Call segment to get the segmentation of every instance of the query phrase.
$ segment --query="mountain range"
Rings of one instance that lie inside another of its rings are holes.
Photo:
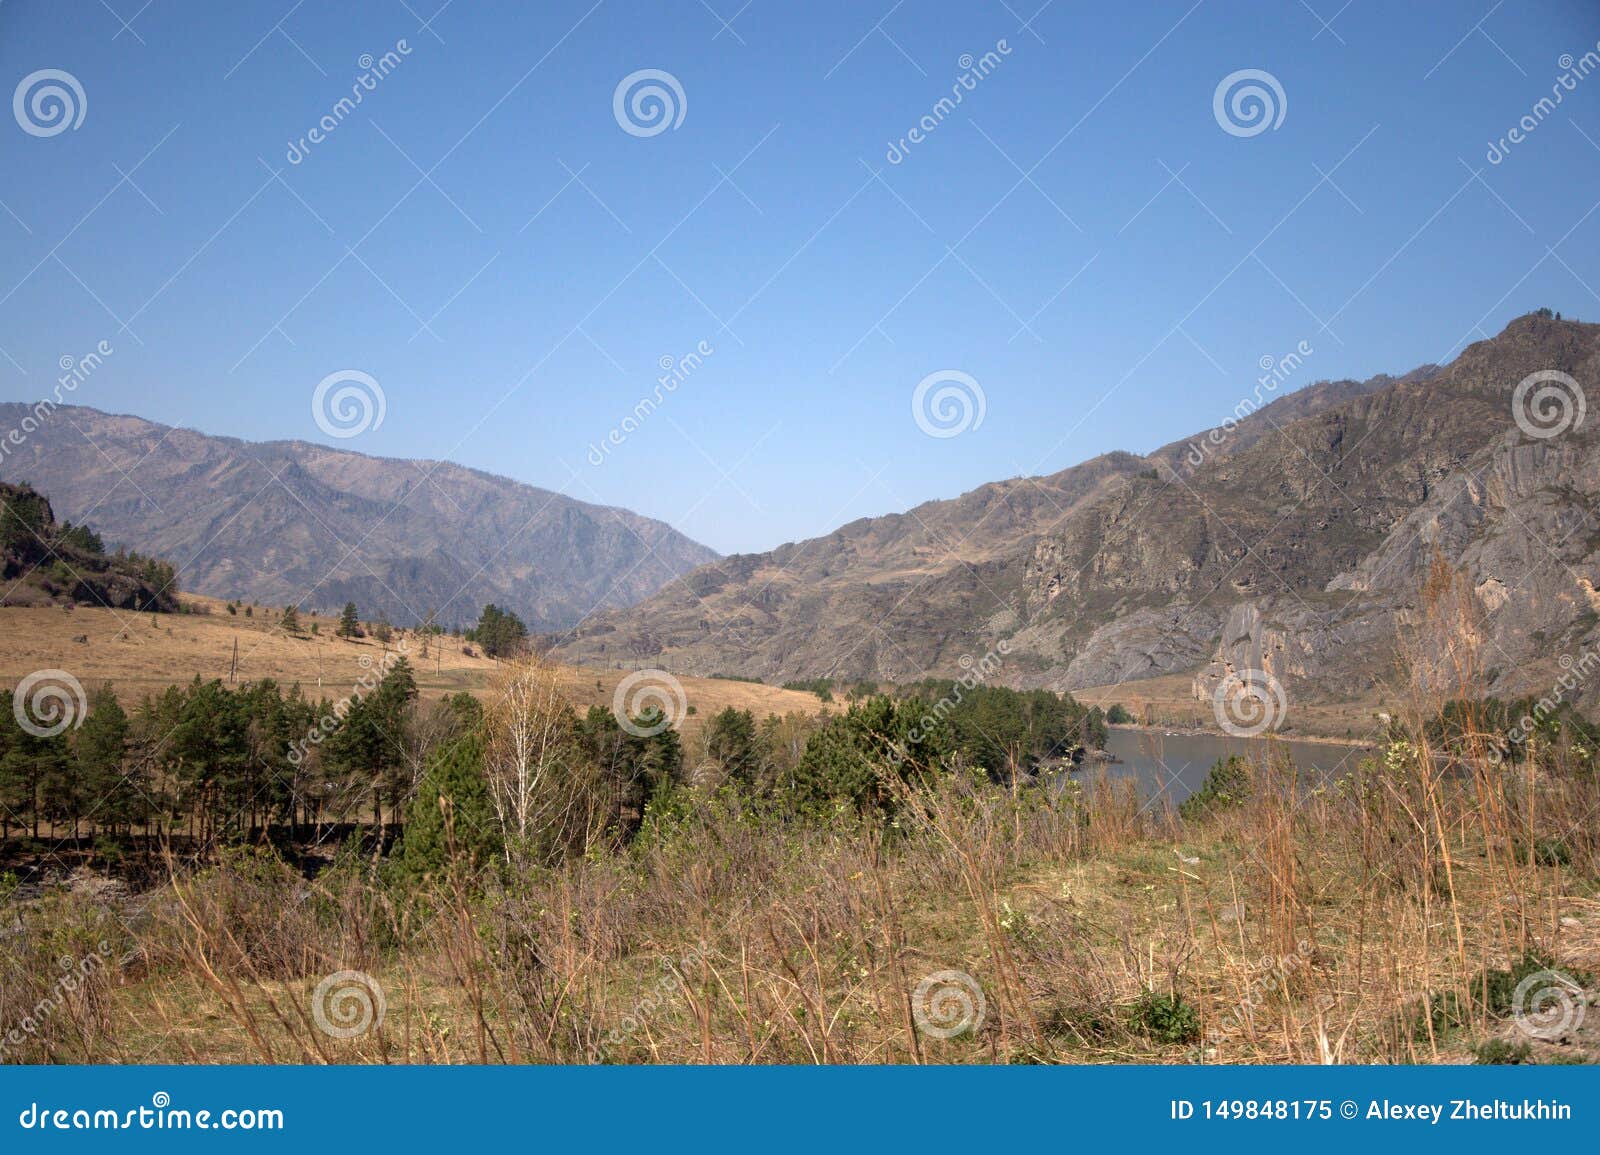
[[[1274,365],[1216,428],[1146,453],[1112,452],[1046,477],[1013,478],[766,552],[719,557],[661,523],[446,463],[387,460],[300,442],[248,443],[67,406],[0,459],[0,477],[33,482],[64,516],[96,527],[109,542],[172,559],[186,588],[218,596],[335,607],[347,599],[397,620],[470,621],[488,600],[514,608],[570,662],[788,682],[823,677],[899,682],[960,674],[983,659],[1009,685],[1073,690],[1168,675],[1188,675],[1201,696],[1228,673],[1264,669],[1303,700],[1362,702],[1396,674],[1399,642],[1421,614],[1424,582],[1443,565],[1471,589],[1483,683],[1492,694],[1541,692],[1600,643],[1600,420],[1585,420],[1583,387],[1600,379],[1600,328],[1539,311],[1466,348],[1449,365],[1283,390],[1305,367],[1295,358]],[[0,404],[0,427],[19,424],[26,407]],[[1573,693],[1593,703],[1600,685]]]
[[[683,672],[721,672],[779,682],[809,678],[899,680],[958,675],[988,653],[1003,647],[1002,681],[1069,690],[1171,674],[1193,674],[1198,694],[1231,670],[1264,669],[1302,696],[1355,702],[1395,675],[1398,640],[1419,612],[1421,587],[1436,557],[1470,583],[1480,618],[1482,672],[1494,694],[1544,690],[1576,655],[1595,646],[1600,577],[1600,463],[1595,420],[1581,421],[1582,393],[1548,375],[1591,384],[1600,379],[1600,325],[1564,321],[1542,310],[1465,349],[1452,363],[1364,381],[1320,382],[1254,407],[1257,387],[1219,428],[1143,455],[1111,453],[1050,476],[999,482],[898,515],[858,520],[822,538],[709,562],[632,608],[591,616],[558,652],[576,662],[649,664]]]
[[[536,631],[565,631],[595,609],[630,605],[717,555],[663,523],[446,462],[385,459],[298,441],[247,442],[73,406],[61,406],[0,457],[0,479],[29,482],[48,497],[58,515],[95,527],[108,543],[167,558],[179,567],[181,588],[218,597],[334,609],[353,599],[363,614],[410,626],[432,614],[443,626],[471,622],[489,601],[514,610]],[[0,403],[0,430],[20,428],[33,407]]]

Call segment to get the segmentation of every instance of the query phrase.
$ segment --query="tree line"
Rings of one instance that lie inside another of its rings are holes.
[[[894,807],[894,777],[973,771],[1000,781],[1024,782],[1048,764],[1071,761],[1105,740],[1104,717],[1063,694],[929,683],[899,697],[873,694],[838,714],[767,716],[729,707],[704,722],[688,746],[659,709],[625,719],[601,705],[580,713],[562,695],[557,668],[531,655],[507,663],[482,702],[465,691],[424,703],[407,658],[393,653],[346,698],[313,700],[298,687],[262,680],[232,688],[217,679],[172,686],[127,708],[109,685],[94,690],[79,724],[45,736],[21,724],[28,703],[0,710],[0,836],[93,837],[111,853],[135,836],[187,841],[201,851],[276,831],[293,843],[308,845],[353,822],[377,831],[380,845],[400,834],[402,858],[424,871],[457,851],[481,859],[515,850],[550,860],[634,838],[652,812],[670,811],[697,789],[731,789],[799,818]]]

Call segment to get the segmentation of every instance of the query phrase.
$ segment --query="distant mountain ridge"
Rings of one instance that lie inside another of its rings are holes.
[[[0,460],[0,479],[29,482],[48,496],[59,515],[91,524],[107,541],[168,559],[180,568],[181,587],[214,596],[332,609],[354,599],[364,615],[411,625],[432,612],[445,625],[472,621],[487,601],[514,609],[536,631],[567,630],[594,609],[629,605],[718,555],[661,522],[449,463],[387,459],[299,441],[250,443],[82,407],[62,406]],[[19,427],[32,406],[0,402],[0,430]]]
[[[1600,378],[1600,326],[1529,314],[1443,367],[1427,365],[1404,376],[1320,383],[1277,398],[1209,439],[1203,433],[1140,456],[1114,452],[1048,477],[1000,482],[898,515],[854,522],[825,537],[710,563],[630,610],[596,615],[558,652],[573,662],[644,662],[683,672],[719,671],[773,681],[820,677],[902,680],[956,673],[1003,641],[1006,682],[1069,689],[1176,673],[1194,673],[1198,689],[1224,671],[1265,667],[1301,694],[1331,699],[1358,694],[1395,672],[1395,644],[1434,553],[1468,577],[1480,600],[1491,689],[1510,693],[1549,685],[1556,653],[1595,644],[1600,597],[1600,421],[1594,417],[1556,437],[1534,436],[1513,420],[1512,393],[1532,373],[1556,370],[1592,387]]]

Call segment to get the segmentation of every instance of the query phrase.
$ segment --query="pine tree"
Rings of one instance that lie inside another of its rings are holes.
[[[438,873],[455,859],[478,867],[501,849],[496,818],[485,775],[481,736],[473,732],[437,752],[431,760],[408,809],[400,860],[402,871],[412,879]]]
[[[37,777],[33,756],[38,740],[21,728],[14,713],[12,693],[0,691],[0,834],[8,838],[13,821],[26,835],[30,822],[37,835]]]
[[[114,692],[108,687],[91,695],[89,712],[82,725],[73,734],[72,745],[77,765],[77,776],[92,812],[92,819],[103,828],[129,827],[143,815],[142,796],[124,774],[124,763],[129,733],[129,721]]]
[[[353,638],[361,636],[357,607],[353,601],[347,601],[341,613],[336,633],[338,637]]]
[[[409,782],[405,758],[412,706],[418,696],[414,675],[407,659],[400,657],[372,692],[351,700],[339,726],[324,745],[325,757],[350,783],[365,783],[371,790],[375,825],[383,826],[383,800],[387,797],[396,809]]]
[[[301,631],[297,611],[293,605],[288,605],[283,612],[282,627],[286,633],[297,634]]]
[[[478,642],[486,656],[498,658],[507,656],[521,649],[527,636],[527,627],[514,612],[501,609],[491,602],[483,608],[478,625],[471,632],[470,639]]]
[[[749,711],[742,711],[730,706],[712,718],[706,728],[704,742],[707,755],[719,765],[728,777],[749,785],[755,780],[759,762],[759,751],[755,719]]]

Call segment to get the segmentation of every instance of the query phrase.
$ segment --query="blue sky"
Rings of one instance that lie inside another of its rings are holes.
[[[743,1],[351,4],[5,0],[0,6],[0,90],[44,68],[70,73],[86,98],[81,125],[44,137],[0,117],[0,400],[32,400],[50,391],[59,361],[109,341],[115,352],[72,396],[78,403],[248,439],[301,438],[388,456],[444,458],[661,518],[720,551],[763,549],[1008,476],[1051,473],[1112,448],[1144,450],[1217,424],[1251,388],[1260,359],[1311,346],[1294,385],[1439,361],[1537,305],[1600,318],[1600,74],[1584,78],[1495,164],[1485,156],[1600,38],[1593,3],[1224,3],[865,3]],[[312,419],[317,383],[343,369],[371,375],[386,399],[381,426],[332,438]],[[912,393],[930,373],[962,372],[983,392],[983,421],[953,437],[929,437],[912,417]],[[652,136],[626,132],[612,110],[618,82],[644,68],[671,74],[684,94],[681,122]],[[1251,136],[1225,131],[1212,102],[1222,78],[1246,68],[1270,73],[1283,93],[1281,122]],[[704,344],[713,351],[606,455],[590,453],[655,389],[661,363]],[[296,164],[286,155],[380,57],[406,41],[397,64]],[[996,60],[946,116],[934,113],[973,57]],[[885,153],[927,114],[937,123],[894,164]]]

